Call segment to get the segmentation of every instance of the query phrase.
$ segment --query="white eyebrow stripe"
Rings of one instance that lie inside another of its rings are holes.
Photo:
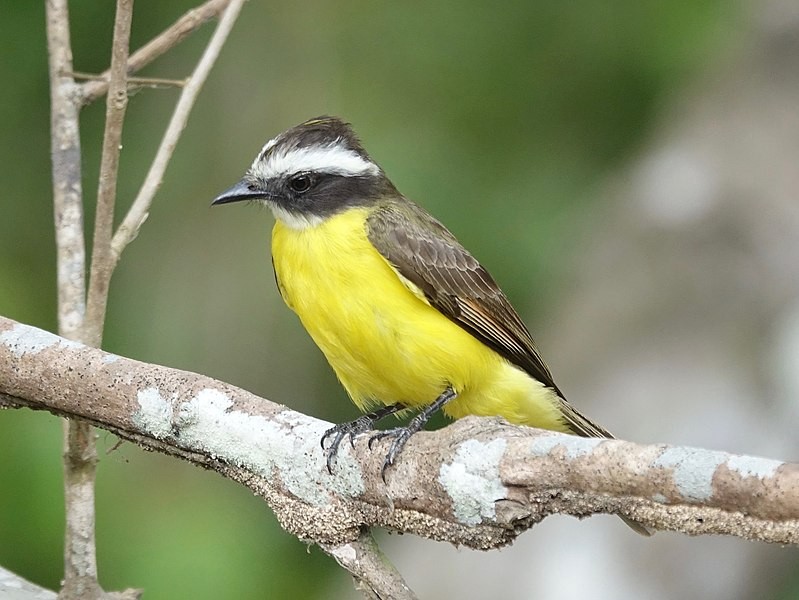
[[[282,134],[273,138],[266,143],[263,147],[259,153],[257,158],[264,156],[268,150],[275,146],[282,136]]]
[[[252,165],[251,172],[255,176],[266,180],[294,173],[305,171],[313,171],[346,176],[354,176],[375,175],[379,174],[379,167],[371,161],[365,159],[353,151],[338,145],[326,145],[291,149],[283,152],[278,151],[270,154],[266,159],[262,161],[263,151]],[[275,140],[271,140],[264,148],[268,150],[274,144]]]

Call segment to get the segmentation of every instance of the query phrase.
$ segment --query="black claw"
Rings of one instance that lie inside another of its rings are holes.
[[[328,472],[332,475],[333,468],[342,439],[349,434],[353,436],[353,429],[358,420],[351,422],[337,425],[327,430],[322,437],[321,443],[326,456],[326,464]],[[330,445],[325,449],[325,442],[330,438]]]
[[[434,402],[426,407],[410,421],[407,427],[399,427],[375,433],[369,439],[368,447],[371,449],[373,442],[388,437],[394,438],[384,461],[381,471],[381,476],[385,484],[386,480],[385,474],[388,468],[393,465],[412,435],[421,430],[433,414],[458,395],[451,388],[447,388]]]
[[[356,437],[362,433],[368,431],[372,428],[373,424],[372,420],[365,419],[363,416],[356,420],[356,422],[359,422],[357,426],[351,429],[348,433],[349,440],[351,448],[354,449],[354,442]],[[364,419],[363,423],[360,423],[361,419]]]
[[[406,427],[399,427],[374,433],[369,437],[368,446],[370,450],[374,442],[389,437],[393,439],[385,458],[381,471],[381,476],[385,484],[387,469],[394,464],[411,436],[421,430],[432,415],[439,410],[448,402],[457,396],[451,388],[447,388],[433,403],[426,407],[410,421]]]
[[[426,407],[410,421],[407,427],[401,427],[375,432],[369,437],[367,445],[371,451],[374,443],[388,437],[394,438],[385,458],[381,471],[381,476],[385,484],[387,469],[394,464],[411,436],[422,429],[432,414],[439,410],[448,402],[458,396],[451,388],[447,388],[434,402]],[[357,436],[371,430],[376,422],[385,417],[405,409],[404,405],[397,403],[366,414],[353,421],[334,426],[323,434],[321,441],[322,448],[325,452],[327,469],[332,474],[333,467],[340,444],[344,437],[348,436],[352,447]],[[325,449],[325,442],[331,438],[330,446]]]
[[[372,430],[375,423],[386,416],[393,414],[405,408],[402,404],[394,404],[363,415],[353,421],[337,425],[327,430],[323,435],[320,442],[326,456],[326,464],[328,471],[332,474],[333,467],[339,447],[345,436],[349,436],[350,444],[354,449],[355,438],[359,435],[368,431]],[[326,449],[325,444],[330,439],[330,444]]]
[[[373,443],[380,440],[389,435],[386,431],[383,431],[372,434],[369,438],[367,446],[369,450],[372,450]]]
[[[322,436],[321,444],[324,451],[325,447],[325,441],[332,437],[331,443],[325,452],[326,456],[326,465],[329,473],[332,474],[334,461],[342,438],[347,434],[343,429],[343,426],[339,425],[328,430]]]
[[[393,465],[401,452],[412,435],[421,429],[426,420],[417,420],[415,417],[407,427],[399,427],[388,430],[378,432],[369,437],[368,446],[371,450],[373,442],[389,437],[394,438],[384,460],[381,471],[381,476],[385,484],[386,481],[386,472],[389,467]]]

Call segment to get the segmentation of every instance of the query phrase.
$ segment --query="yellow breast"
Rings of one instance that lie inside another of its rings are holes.
[[[421,294],[399,276],[368,240],[365,227],[366,209],[350,209],[313,227],[293,229],[278,221],[273,229],[272,252],[276,275],[285,301],[297,313],[306,329],[324,354],[353,400],[362,409],[370,405],[401,403],[413,408],[430,404],[448,385],[460,395],[444,409],[454,418],[470,414],[505,416],[509,421],[565,430],[548,389],[508,362],[428,304]]]

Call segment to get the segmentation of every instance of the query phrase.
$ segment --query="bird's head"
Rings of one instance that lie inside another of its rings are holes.
[[[382,197],[396,191],[379,166],[370,158],[350,125],[337,117],[321,116],[306,121],[278,135],[266,143],[242,179],[215,199],[213,205],[246,200],[262,201],[272,210],[276,218],[293,228],[300,229],[317,225],[329,217],[351,207],[371,205]]]

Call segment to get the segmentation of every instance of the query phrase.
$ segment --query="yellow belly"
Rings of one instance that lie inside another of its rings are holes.
[[[553,392],[510,363],[432,307],[399,278],[395,271],[367,240],[364,222],[367,209],[351,209],[314,227],[295,230],[278,221],[273,229],[272,250],[275,271],[285,301],[299,316],[304,326],[324,354],[354,402],[361,409],[378,404],[401,403],[412,408],[431,404],[448,385],[458,393],[458,397],[443,408],[446,414],[456,418],[469,414],[502,416],[512,422],[567,432],[556,405]]]

